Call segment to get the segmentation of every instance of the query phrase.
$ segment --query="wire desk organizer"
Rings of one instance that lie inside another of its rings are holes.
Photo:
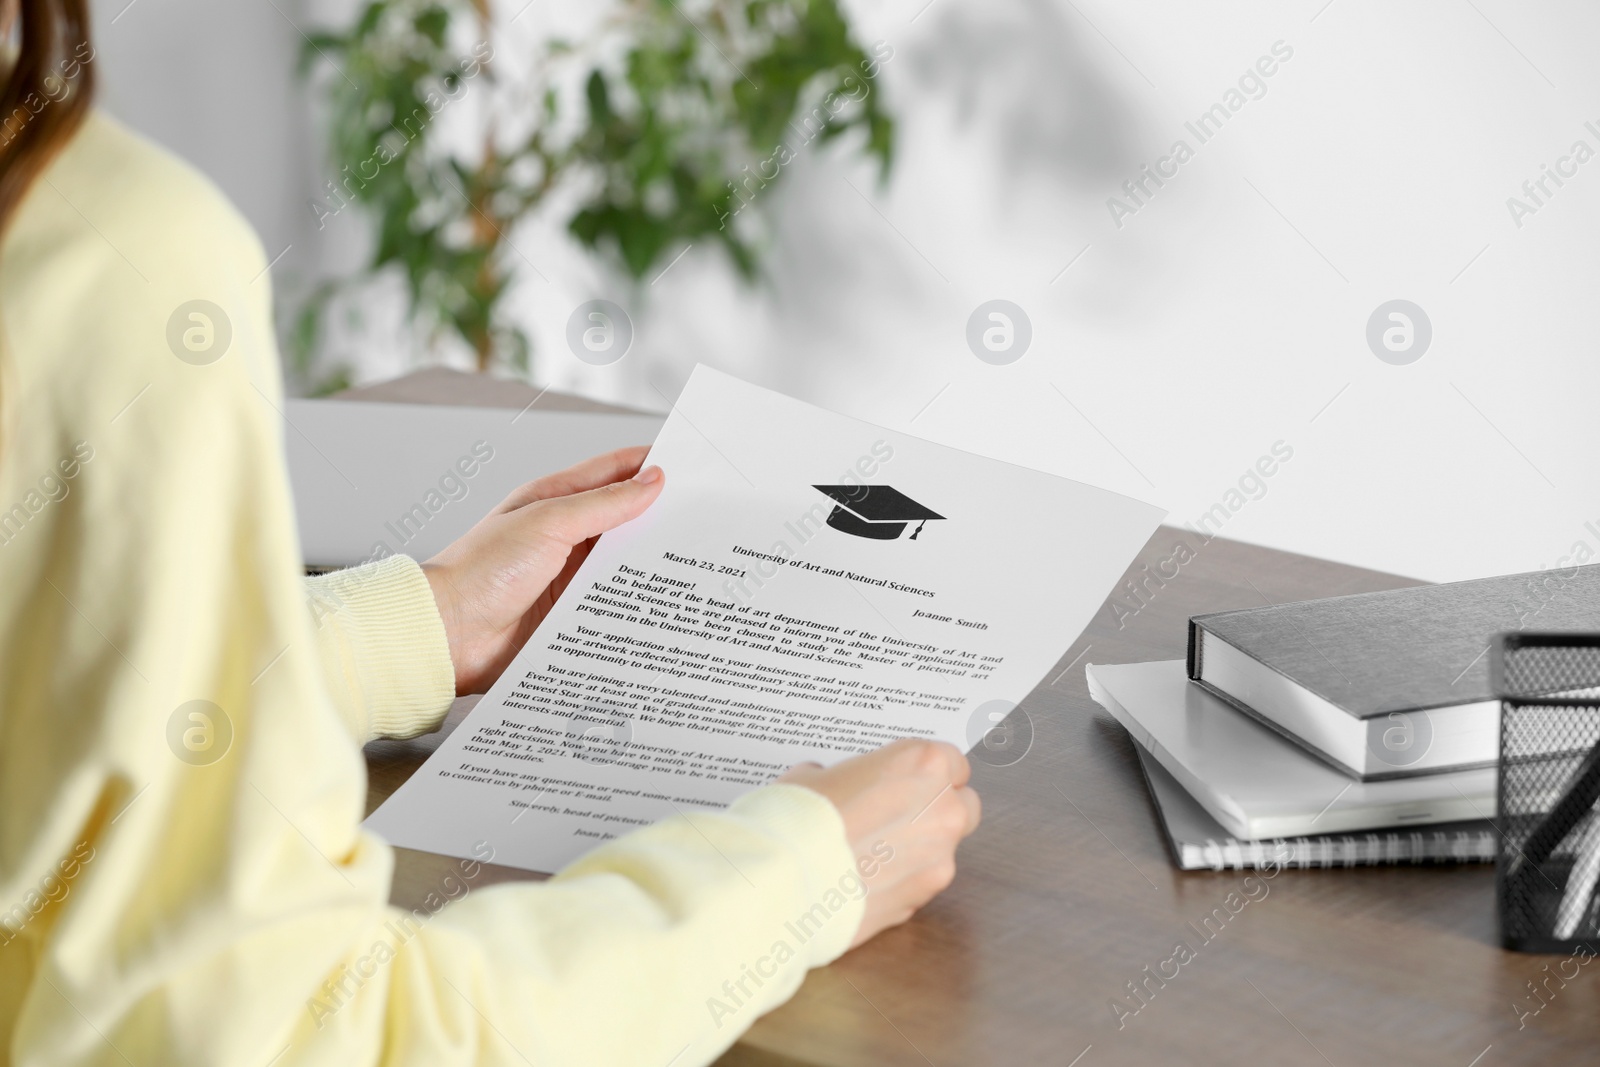
[[[1496,900],[1503,946],[1517,951],[1570,954],[1583,949],[1592,955],[1600,944],[1600,911],[1595,890],[1600,882],[1600,676],[1600,634],[1515,632],[1499,635],[1490,667],[1492,688],[1502,703],[1497,819]]]

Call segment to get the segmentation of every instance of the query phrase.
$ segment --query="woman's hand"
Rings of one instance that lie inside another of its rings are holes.
[[[601,534],[638,516],[657,498],[664,484],[661,468],[638,469],[649,449],[643,446],[618,450],[521,486],[458,540],[423,564],[446,630],[458,696],[483,692],[502,673],[549,611]]]
[[[951,744],[906,738],[826,768],[813,763],[798,765],[778,780],[803,786],[827,797],[840,810],[854,856],[875,869],[863,878],[868,887],[865,915],[851,947],[857,946],[889,927],[903,923],[954,879],[956,846],[980,823],[981,807],[977,793],[967,786],[971,767],[965,756]]]

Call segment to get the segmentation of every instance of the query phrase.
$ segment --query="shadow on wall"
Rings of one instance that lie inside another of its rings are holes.
[[[1030,291],[1041,288],[1104,222],[1104,198],[1142,161],[1137,149],[1145,117],[1106,64],[1121,62],[1062,0],[1001,0],[972,11],[954,5],[934,8],[895,45],[898,55],[885,68],[883,87],[898,125],[897,157],[888,188],[879,188],[869,168],[844,163],[828,151],[803,156],[771,205],[767,275],[756,300],[740,299],[726,312],[742,323],[741,334],[763,338],[755,374],[768,384],[806,396],[817,379],[878,380],[880,393],[941,352],[965,353],[961,330],[972,301],[993,295],[966,291],[978,278],[1003,287],[1023,276]],[[712,353],[727,345],[702,333],[704,326],[687,328],[681,342]],[[1128,249],[1107,250],[1118,278],[1135,269]],[[1079,302],[1064,287],[1050,296],[1057,305]],[[926,399],[908,400],[907,417]],[[1030,254],[1040,259],[1036,265],[1018,266]]]
[[[1140,165],[1130,134],[1138,129],[1139,115],[1125,103],[1084,44],[1095,31],[1057,0],[1017,0],[985,5],[976,12],[963,7],[945,8],[928,36],[908,59],[919,88],[931,98],[947,97],[960,129],[987,133],[994,143],[984,157],[1004,161],[999,178],[1015,185],[1033,176],[1099,191]]]

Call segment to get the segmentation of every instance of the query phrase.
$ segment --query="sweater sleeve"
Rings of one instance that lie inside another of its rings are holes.
[[[26,502],[0,548],[10,581],[0,582],[0,910],[0,1036],[9,1063],[79,1067],[125,1064],[273,1067],[581,1063],[685,1067],[705,1063],[853,939],[865,897],[838,814],[823,797],[794,786],[766,786],[720,812],[690,813],[606,843],[548,882],[475,888],[494,840],[413,913],[389,905],[393,850],[361,828],[367,789],[359,737],[422,727],[444,699],[436,620],[423,609],[425,579],[400,559],[319,583],[343,602],[321,637],[307,608],[282,451],[281,397],[263,252],[242,221],[203,179],[99,117],[53,163],[8,232],[0,273],[8,396],[26,398],[28,418],[0,451],[0,499]]]
[[[407,556],[391,556],[386,559],[304,580],[316,647],[334,705],[359,745],[379,737],[408,738],[436,730],[449,708],[455,692],[454,672],[444,628],[430,586],[418,564]]]
[[[646,1067],[710,1063],[756,1019],[792,996],[809,968],[830,962],[846,950],[861,920],[865,890],[847,846],[838,814],[826,799],[801,787],[775,784],[747,795],[724,812],[675,817],[607,843],[542,885],[502,885],[473,891],[478,861],[461,861],[454,901],[436,912],[394,910],[314,993],[296,1039],[338,1056],[357,1056],[383,1044],[386,1064],[599,1064]]]

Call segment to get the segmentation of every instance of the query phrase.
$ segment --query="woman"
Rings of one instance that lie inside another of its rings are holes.
[[[649,508],[664,477],[627,449],[523,486],[452,547],[421,566],[401,556],[310,582],[319,618],[308,609],[281,455],[281,400],[264,256],[248,226],[203,178],[88,108],[94,77],[84,0],[6,0],[20,46],[1,97],[0,226],[0,901],[0,1064],[201,1064],[548,1063],[683,1065],[708,1062],[819,965],[910,915],[952,878],[954,848],[979,819],[964,757],[948,746],[906,741],[832,767],[802,766],[719,813],[666,821],[602,846],[547,883],[477,889],[420,924],[388,906],[391,850],[362,832],[365,741],[435,730],[454,695],[483,691],[527,638],[597,536]],[[791,921],[841,881],[870,871],[869,891],[779,964],[751,973]]]

